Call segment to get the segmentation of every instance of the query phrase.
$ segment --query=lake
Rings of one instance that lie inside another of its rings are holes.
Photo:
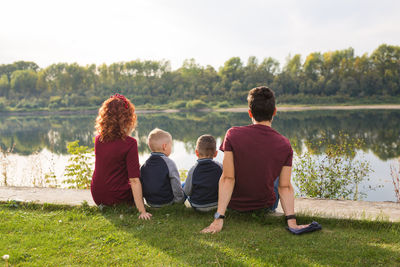
[[[396,164],[400,154],[400,110],[310,110],[308,111],[289,111],[279,112],[275,118],[272,127],[298,145],[295,151],[299,153],[308,147],[304,143],[314,144],[312,151],[317,155],[323,155],[325,148],[316,145],[321,136],[325,136],[330,143],[335,143],[341,132],[363,140],[362,148],[357,151],[357,157],[364,158],[370,162],[373,170],[369,178],[361,184],[360,190],[366,194],[364,199],[370,201],[396,201],[390,170],[391,164]],[[81,145],[93,146],[94,128],[94,122],[97,114],[74,114],[76,115],[52,116],[26,115],[12,116],[0,115],[0,144],[2,149],[0,171],[0,184],[4,184],[6,178],[7,185],[22,186],[66,186],[62,183],[65,167],[68,163],[68,156],[66,146],[67,142],[79,140]],[[246,112],[178,112],[176,113],[160,113],[138,114],[138,126],[133,135],[138,141],[139,158],[141,163],[146,160],[150,152],[146,144],[146,137],[151,130],[156,127],[169,131],[172,135],[174,140],[174,149],[170,157],[175,161],[179,169],[187,170],[195,163],[196,159],[194,152],[196,140],[202,134],[212,134],[217,140],[217,146],[221,143],[227,129],[233,126],[247,125],[251,123]],[[56,180],[45,176],[51,173],[55,173]],[[216,160],[222,162],[222,152],[219,152]],[[8,150],[13,150],[9,153],[4,153]]]

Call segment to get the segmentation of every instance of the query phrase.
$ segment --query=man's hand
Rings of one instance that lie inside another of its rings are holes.
[[[223,219],[215,219],[208,227],[203,229],[201,232],[202,233],[211,233],[213,234],[221,231],[223,227]]]
[[[141,212],[138,218],[144,220],[150,220],[152,216],[153,215],[145,211],[143,212]]]

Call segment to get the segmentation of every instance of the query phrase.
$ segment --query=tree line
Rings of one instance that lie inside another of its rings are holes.
[[[274,90],[281,101],[297,103],[311,102],[318,98],[345,99],[395,97],[400,96],[400,46],[382,44],[369,55],[355,56],[353,48],[322,53],[318,52],[311,53],[303,59],[300,54],[289,56],[282,68],[278,61],[270,57],[259,60],[252,55],[245,64],[239,57],[231,57],[217,70],[210,65],[202,66],[196,63],[194,59],[185,60],[180,68],[171,71],[170,61],[158,61],[138,60],[109,64],[80,66],[76,63],[60,63],[54,64],[42,69],[34,62],[21,61],[0,65],[0,110],[10,108],[23,109],[97,106],[106,98],[117,92],[127,95],[137,105],[160,105],[169,103],[179,108],[185,106],[187,101],[197,100],[196,104],[224,102],[228,104],[244,103],[249,89],[261,85],[267,85]]]

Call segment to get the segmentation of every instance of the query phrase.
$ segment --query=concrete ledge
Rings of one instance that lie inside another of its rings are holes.
[[[341,200],[314,199],[308,198],[297,198],[295,201],[295,209],[297,213],[314,216],[353,219],[381,220],[382,221],[400,222],[400,203],[390,202],[375,202],[363,201]]]
[[[25,187],[6,187],[2,186],[0,189],[0,201],[16,200],[18,201],[40,203],[38,204],[49,203],[55,204],[74,205],[80,205],[83,201],[87,201],[88,204],[92,206],[95,204],[92,198],[90,190],[86,189],[71,189],[49,188]]]
[[[390,202],[372,202],[362,201],[340,200],[310,199],[308,198],[295,198],[295,207],[296,213],[313,216],[337,218],[359,219],[378,220],[396,222],[400,222],[400,203]],[[65,189],[55,188],[16,187],[0,187],[0,201],[16,200],[25,202],[61,204],[70,205],[80,205],[85,200],[91,206],[95,205],[91,196],[90,190]],[[279,205],[277,212],[283,212]]]

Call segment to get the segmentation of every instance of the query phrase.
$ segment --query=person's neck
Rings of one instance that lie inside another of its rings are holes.
[[[272,123],[272,121],[263,121],[259,122],[253,119],[252,120],[253,124],[256,125],[262,125],[266,126],[271,127]]]
[[[213,159],[212,155],[211,157],[204,156],[206,157],[200,156],[198,156],[198,160],[205,159]]]
[[[165,154],[165,152],[161,151],[151,151],[151,153],[158,153]]]

